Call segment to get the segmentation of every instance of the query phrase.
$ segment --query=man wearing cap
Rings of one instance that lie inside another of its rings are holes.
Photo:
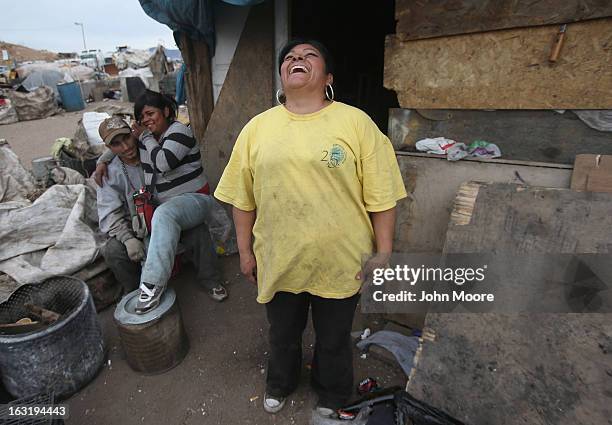
[[[133,135],[128,123],[119,117],[114,116],[103,121],[99,127],[100,136],[106,145],[116,155],[108,165],[107,178],[104,185],[97,188],[97,203],[100,229],[110,237],[102,249],[102,254],[113,273],[123,286],[125,291],[129,292],[139,287],[141,271],[141,263],[146,257],[145,245],[134,229],[133,223],[137,224],[138,220],[132,220],[137,216],[132,194],[144,186],[144,176],[139,157],[138,141]],[[180,242],[185,249],[184,255],[195,266],[198,280],[205,289],[218,288],[221,276],[207,225],[203,223],[180,234]],[[173,254],[176,247],[163,246],[150,249],[170,250]],[[164,231],[177,231],[172,223],[168,223]],[[217,301],[222,301],[225,297],[211,297]],[[169,269],[164,274],[170,275]],[[153,267],[160,267],[156,263]]]

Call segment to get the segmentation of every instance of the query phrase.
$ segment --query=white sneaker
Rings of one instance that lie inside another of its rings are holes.
[[[163,293],[165,288],[162,286],[158,286],[142,282],[139,288],[140,290],[139,296],[135,306],[135,312],[138,314],[144,314],[155,308],[159,305],[161,297]]]
[[[223,285],[219,284],[218,286],[212,289],[208,290],[208,295],[214,300],[218,302],[222,301],[228,297],[228,293],[226,288]]]
[[[273,414],[279,412],[284,406],[286,401],[286,397],[279,397],[271,396],[266,393],[264,396],[263,405],[264,410],[268,413],[272,413]]]

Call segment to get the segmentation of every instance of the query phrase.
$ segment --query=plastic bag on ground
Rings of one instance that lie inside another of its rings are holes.
[[[396,425],[465,425],[464,423],[450,416],[443,411],[433,407],[413,397],[405,391],[399,391],[394,394]]]
[[[237,244],[236,237],[233,231],[232,222],[225,210],[220,204],[213,199],[213,206],[211,209],[209,221],[209,231],[217,253],[221,255],[229,255],[237,252]]]

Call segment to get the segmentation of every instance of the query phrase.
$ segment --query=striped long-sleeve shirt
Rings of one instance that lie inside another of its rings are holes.
[[[146,131],[141,134],[139,141],[140,158],[143,170],[146,185],[152,185],[154,170],[157,174],[155,186],[158,200],[163,202],[173,196],[184,193],[196,192],[202,189],[208,184],[203,171],[199,148],[190,128],[175,120],[161,136],[159,144],[150,132]]]

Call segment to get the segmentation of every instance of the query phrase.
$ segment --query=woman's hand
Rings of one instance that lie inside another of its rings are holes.
[[[103,182],[104,178],[108,175],[107,169],[108,167],[107,163],[103,162],[98,163],[97,165],[93,175],[94,179],[94,180],[99,187],[103,187]]]
[[[240,254],[240,267],[242,274],[246,277],[248,281],[257,286],[257,268],[256,259],[253,253],[251,252],[244,254]]]
[[[368,260],[365,264],[362,270],[357,273],[355,277],[356,280],[361,280],[365,282],[375,269],[384,268],[389,267],[389,262],[391,255],[390,253],[377,253]]]
[[[138,139],[139,139],[141,134],[143,133],[146,128],[147,127],[142,126],[138,121],[133,121],[131,126],[132,130],[132,134]]]

